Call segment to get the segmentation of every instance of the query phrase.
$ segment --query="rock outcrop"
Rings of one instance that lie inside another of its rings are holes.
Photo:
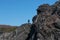
[[[31,28],[34,28],[32,29],[31,30],[29,36],[28,34],[29,38],[28,36],[27,40],[60,40],[60,1],[57,1],[56,3],[52,5],[44,4],[39,6],[37,10],[37,15],[34,16],[32,20],[33,22]],[[32,32],[31,33],[31,31],[32,31]]]

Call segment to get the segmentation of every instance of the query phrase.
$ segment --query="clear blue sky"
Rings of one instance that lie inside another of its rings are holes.
[[[18,26],[24,23],[27,23],[27,21],[29,18],[31,22],[33,21],[31,21],[33,16],[36,15],[36,10],[39,5],[44,4],[52,4],[56,2],[56,0],[0,0],[0,24],[4,24],[9,25]]]

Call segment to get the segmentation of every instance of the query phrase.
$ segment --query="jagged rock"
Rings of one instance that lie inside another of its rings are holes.
[[[29,28],[31,28],[31,24],[30,23],[26,23],[24,24],[23,24],[19,27],[17,29],[17,35],[16,40],[26,40],[28,36],[28,34],[29,34],[31,29]]]
[[[50,14],[51,12],[52,14],[52,7],[51,6],[47,4],[42,4],[44,5],[40,5],[37,10],[37,14],[39,14],[46,13],[46,12]]]
[[[33,19],[33,23],[35,26],[34,25],[35,31],[37,33],[34,33],[35,35],[36,40],[60,40],[60,2],[57,1],[56,3],[52,5],[44,4],[39,6],[37,10],[37,15],[33,17],[32,21]],[[33,37],[33,35],[31,36]],[[33,40],[34,40],[35,39],[33,39]]]
[[[54,24],[55,27],[59,29],[60,29],[60,19],[59,21],[58,18]]]
[[[34,23],[37,17],[37,15],[35,15],[32,20],[33,24]]]

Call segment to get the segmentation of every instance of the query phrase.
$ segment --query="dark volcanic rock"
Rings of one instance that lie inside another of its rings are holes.
[[[47,4],[42,4],[44,5],[40,5],[37,10],[37,14],[42,14],[40,13],[44,12],[52,13],[52,7],[51,6]]]
[[[33,38],[29,40],[34,40],[34,39],[39,40],[60,40],[60,2],[58,0],[56,3],[52,5],[44,4],[39,6],[37,10],[37,14],[38,15],[34,16],[32,20],[33,20],[33,24],[36,26],[34,26],[35,32],[31,33],[33,34],[35,34],[31,36],[35,38],[33,39]],[[35,36],[34,37],[34,35],[35,35]]]
[[[35,15],[32,20],[33,24],[34,23],[37,17],[37,15]]]
[[[20,40],[26,40],[27,36],[28,38],[28,34],[29,34],[31,29],[29,28],[31,28],[31,24],[30,23],[26,23],[24,24],[23,24],[19,27],[17,29],[17,38],[15,39]]]

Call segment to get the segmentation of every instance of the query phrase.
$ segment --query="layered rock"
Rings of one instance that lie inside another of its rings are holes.
[[[35,26],[34,27],[35,31],[34,35],[32,35],[32,39],[29,40],[33,40],[35,39],[36,40],[60,40],[60,2],[58,0],[56,3],[52,5],[44,4],[39,6],[37,10],[37,15],[33,17],[33,23]],[[33,36],[35,38],[33,39]]]

